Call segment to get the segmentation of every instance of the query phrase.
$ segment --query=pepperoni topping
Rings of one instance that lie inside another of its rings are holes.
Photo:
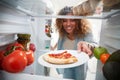
[[[53,54],[55,53],[47,54],[51,57],[63,59],[66,59],[71,57],[72,55],[66,51],[65,51],[61,53],[57,53]]]
[[[71,57],[72,55],[70,53],[66,53],[65,55],[64,53],[64,58],[66,59]]]

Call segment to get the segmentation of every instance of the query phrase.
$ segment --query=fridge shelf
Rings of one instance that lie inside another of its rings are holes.
[[[98,16],[99,15],[91,16],[70,16],[56,15],[46,15],[32,16],[33,17],[38,17],[47,19],[58,18],[65,18],[78,19],[106,19],[111,18],[111,17],[120,13],[120,10],[113,10],[110,12],[103,12],[103,14]]]
[[[15,9],[18,11],[22,12],[23,13],[28,16],[35,17],[36,17],[40,18],[38,17],[47,19],[58,18],[71,18],[78,19],[82,18],[87,19],[105,19],[113,17],[112,16],[117,14],[120,13],[120,9],[114,10],[112,10],[108,12],[103,12],[103,14],[102,15],[92,16],[67,16],[55,15],[49,14],[51,15],[47,14],[39,14],[32,11],[26,9],[22,6],[12,6],[6,2],[5,2],[2,0],[1,2],[0,0],[0,4],[1,4],[10,8]]]
[[[34,0],[34,3],[33,0],[11,0],[13,1],[5,0],[0,0],[0,5],[1,5],[10,9],[16,10],[17,11],[21,13],[23,14],[21,15],[29,16],[33,16],[38,15],[42,12],[44,11],[45,14],[46,5],[43,1],[39,0]],[[47,9],[49,9],[48,7]]]
[[[2,46],[6,45],[15,41],[15,34],[0,34],[0,46]]]

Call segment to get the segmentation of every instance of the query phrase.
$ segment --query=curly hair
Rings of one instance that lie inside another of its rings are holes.
[[[74,19],[76,23],[76,25],[75,29],[73,33],[74,33],[74,36],[78,37],[82,37],[81,38],[85,36],[85,35],[91,31],[90,27],[90,23],[85,19]],[[55,26],[59,33],[60,37],[62,37],[66,35],[68,35],[64,29],[63,26],[63,20],[65,20],[61,18],[57,18],[56,21],[56,22]],[[72,7],[66,7],[62,9],[61,9],[59,13],[57,14],[60,15],[67,15],[68,13],[72,13]]]

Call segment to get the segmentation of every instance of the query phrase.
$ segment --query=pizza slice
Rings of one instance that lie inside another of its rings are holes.
[[[50,63],[55,64],[69,64],[77,62],[78,60],[76,57],[66,51],[59,53],[55,53],[45,54],[43,57],[44,60]]]

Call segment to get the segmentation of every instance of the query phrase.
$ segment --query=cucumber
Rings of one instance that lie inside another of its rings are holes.
[[[119,62],[111,61],[110,62],[106,62],[103,67],[102,69],[104,77],[107,79],[105,80],[120,80],[120,63]]]
[[[118,51],[113,52],[107,60],[106,62],[115,61],[115,62],[119,62],[120,64],[120,50],[116,50]]]

